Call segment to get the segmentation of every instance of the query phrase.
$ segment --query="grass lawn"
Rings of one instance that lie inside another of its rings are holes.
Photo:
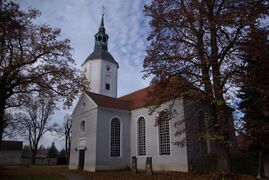
[[[173,180],[177,179],[190,180],[204,180],[202,179],[209,180],[222,179],[222,176],[212,173],[203,174],[199,173],[191,173],[169,172],[160,172],[156,173],[152,176],[148,176],[143,172],[139,172],[138,174],[134,174],[127,170],[121,171],[110,171],[90,172],[78,170],[68,170],[66,166],[28,166],[30,167],[22,166],[13,166],[8,167],[0,167],[0,179],[15,180],[45,180],[63,180],[68,179],[63,176],[59,174],[65,173],[72,174],[85,177],[89,179],[100,180],[121,180],[119,179],[130,180],[139,179],[146,180],[150,179],[159,180]],[[233,179],[244,180],[254,180],[254,177],[246,176],[234,176]]]
[[[0,179],[3,180],[66,180],[68,179],[63,176],[59,175],[60,172],[67,171],[67,168],[65,167],[49,166],[33,166],[29,167],[25,166],[9,166],[7,167],[0,167]]]

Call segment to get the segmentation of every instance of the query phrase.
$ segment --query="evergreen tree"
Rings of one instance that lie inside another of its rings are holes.
[[[54,142],[51,143],[53,144],[49,147],[48,152],[48,157],[53,158],[57,158],[58,156],[58,151],[56,147]]]
[[[263,152],[268,149],[269,139],[269,77],[269,41],[268,39],[269,31],[264,29],[260,29],[253,27],[250,34],[249,34],[248,38],[242,47],[245,53],[243,58],[246,65],[242,67],[243,71],[241,78],[241,90],[239,96],[242,100],[239,107],[245,114],[243,120],[244,118],[244,130],[252,145],[258,152]]]

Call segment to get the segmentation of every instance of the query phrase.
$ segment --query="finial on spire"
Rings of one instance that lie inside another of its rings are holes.
[[[102,16],[103,16],[105,11],[105,7],[103,5],[102,7]]]
[[[102,6],[102,17],[100,26],[104,26],[104,19],[103,21],[104,17],[105,8],[106,7]]]

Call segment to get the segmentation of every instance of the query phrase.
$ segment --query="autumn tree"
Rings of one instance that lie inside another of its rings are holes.
[[[243,130],[247,136],[252,145],[256,147],[256,152],[262,152],[262,154],[269,150],[269,138],[268,140],[269,134],[269,82],[268,84],[269,76],[269,59],[268,61],[269,53],[269,33],[268,29],[263,28],[252,27],[246,41],[242,45],[242,49],[244,52],[243,58],[244,62],[242,69],[243,72],[240,77],[241,83],[241,89],[239,95],[242,101],[240,102],[239,107],[244,114],[243,121],[244,119],[244,126]]]
[[[229,147],[230,145],[230,111],[229,104],[234,94],[235,87],[234,78],[238,73],[237,65],[242,62],[238,59],[239,49],[239,44],[248,31],[250,21],[258,24],[265,14],[268,15],[268,2],[264,0],[257,1],[249,0],[204,0],[200,1],[186,0],[153,0],[150,5],[146,5],[144,10],[146,15],[150,17],[150,25],[152,29],[148,38],[150,44],[147,50],[147,55],[144,61],[144,69],[145,77],[152,76],[155,84],[154,89],[149,95],[149,99],[152,99],[155,105],[150,111],[154,111],[161,104],[163,99],[172,99],[182,95],[187,96],[198,102],[208,102],[211,106],[212,113],[211,120],[214,125],[214,135],[217,146],[217,168],[218,172],[231,173],[231,168]],[[173,80],[176,76],[178,81]]]
[[[53,114],[56,109],[56,105],[52,99],[48,99],[43,97],[32,97],[31,102],[28,103],[23,105],[23,109],[18,113],[16,115],[16,119],[18,122],[18,130],[22,137],[24,137],[28,140],[32,153],[32,164],[35,164],[36,156],[40,141],[43,136],[48,132],[55,131],[57,127],[57,123],[52,123],[52,119],[51,118]]]
[[[0,146],[2,141],[2,136],[5,123],[4,115],[6,110],[9,108],[20,107],[27,102],[28,96],[37,92],[47,96],[55,101],[63,101],[65,105],[69,106],[78,93],[81,87],[85,84],[80,72],[74,67],[75,62],[71,55],[72,49],[70,46],[70,41],[61,37],[60,29],[50,27],[49,25],[37,25],[33,22],[41,13],[35,9],[30,9],[26,11],[21,10],[19,4],[12,1],[5,0],[1,0],[0,5],[0,90]]]

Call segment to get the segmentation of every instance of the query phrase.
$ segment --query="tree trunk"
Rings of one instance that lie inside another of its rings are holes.
[[[217,145],[217,171],[224,174],[229,175],[231,174],[231,165],[230,146],[230,135],[231,131],[230,126],[230,120],[229,118],[230,116],[228,108],[226,105],[217,105],[217,111],[216,113],[217,117],[217,121],[218,125],[217,134],[221,139],[218,140]]]
[[[221,143],[218,144],[217,161],[217,171],[224,174],[228,174],[228,176],[231,172],[231,160],[229,148],[226,147],[225,144]]]
[[[36,163],[36,158],[37,150],[33,150],[35,151],[32,151],[32,165],[35,165]]]
[[[4,115],[5,109],[4,104],[5,103],[1,102],[0,109],[0,150],[1,148],[3,136],[4,124]]]

